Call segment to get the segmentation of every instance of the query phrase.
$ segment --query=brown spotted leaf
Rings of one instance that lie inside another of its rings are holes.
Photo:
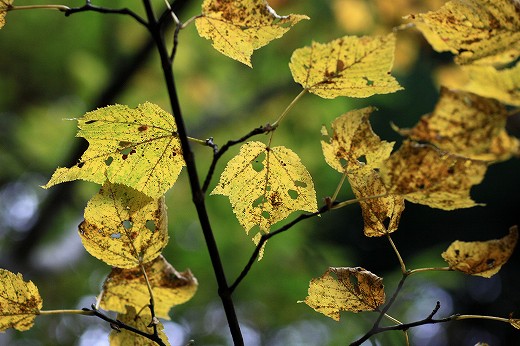
[[[190,300],[196,292],[198,284],[197,280],[189,270],[182,272],[177,271],[165,260],[163,256],[159,256],[157,259],[144,265],[154,295],[155,307],[155,312],[158,317],[169,319],[168,313],[172,307],[186,302]],[[149,304],[150,297],[145,278],[142,273],[140,267],[129,269],[114,268],[105,281],[101,295],[101,307],[104,309],[114,311],[121,313],[127,313],[130,306],[139,311]]]
[[[154,332],[153,326],[151,325],[152,317],[149,310],[146,309],[137,314],[136,310],[133,306],[129,306],[126,313],[119,313],[116,318],[127,325],[152,335]],[[112,330],[109,336],[110,346],[155,346],[157,343],[149,339],[132,332],[125,329],[121,329],[119,330]],[[157,321],[157,325],[158,335],[166,346],[169,346],[170,344],[164,330],[163,324]]]
[[[395,44],[395,34],[390,34],[385,36],[368,36],[362,37],[346,36],[324,44],[314,42],[309,46],[295,50],[291,58],[290,67],[294,80],[310,92],[324,98],[334,98],[339,96],[360,97],[368,97],[375,94],[383,94],[392,93],[402,88],[390,73],[393,64]]]
[[[374,274],[360,267],[351,268],[349,267],[330,267],[321,277],[310,280],[308,295],[303,302],[316,311],[321,313],[337,321],[340,319],[340,311],[349,311],[357,313],[363,311],[374,311],[385,302],[385,294],[382,279]]]
[[[5,24],[5,17],[7,13],[12,7],[13,0],[0,0],[0,30]]]
[[[214,48],[226,56],[241,62],[251,67],[251,56],[254,50],[261,48],[273,40],[281,37],[293,26],[300,21],[309,18],[304,15],[291,14],[286,16],[280,16],[267,4],[266,0],[205,0],[202,5],[202,15],[196,19],[196,26],[200,36],[212,40]]]
[[[506,263],[512,254],[518,240],[518,228],[515,226],[509,230],[509,234],[500,239],[491,240],[482,242],[477,241],[471,242],[456,241],[451,244],[446,251],[442,253],[442,257],[448,262],[450,268],[454,270],[463,272],[467,274],[489,278],[498,272],[502,266]]]
[[[4,332],[7,328],[14,328],[20,331],[25,331],[30,329],[34,325],[34,320],[39,313],[42,306],[42,300],[37,288],[31,281],[24,281],[21,274],[16,274],[4,269],[0,269],[0,332]]]
[[[477,205],[470,197],[470,190],[472,186],[481,182],[487,169],[487,164],[482,161],[472,160],[442,151],[430,145],[420,144],[410,141],[405,141],[400,149],[391,155],[380,167],[380,173],[383,181],[389,193],[401,195],[410,202],[422,204],[435,208],[449,210],[472,207]]]
[[[70,168],[58,168],[44,188],[48,188],[59,183],[81,179],[101,184],[108,180],[113,183],[124,184],[154,198],[160,197],[174,184],[184,164],[180,142],[176,130],[176,125],[172,116],[158,106],[147,102],[134,109],[121,105],[110,106],[86,113],[82,118],[78,119],[78,126],[80,130],[76,136],[89,140],[89,146],[76,165]]]

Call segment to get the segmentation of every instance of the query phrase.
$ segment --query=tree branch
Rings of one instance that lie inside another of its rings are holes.
[[[74,8],[70,8],[66,10],[63,10],[65,16],[69,16],[76,13],[85,12],[96,12],[108,14],[119,14],[131,16],[133,18],[142,25],[147,26],[148,24],[146,21],[134,12],[127,8],[117,9],[113,9],[96,6],[91,4],[90,1],[86,1],[86,4],[83,6]]]

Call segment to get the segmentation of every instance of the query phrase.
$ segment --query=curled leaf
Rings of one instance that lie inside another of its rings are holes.
[[[500,239],[491,240],[482,242],[470,242],[456,241],[451,244],[446,251],[442,253],[442,257],[448,262],[450,268],[454,270],[463,272],[467,274],[489,278],[498,272],[502,266],[506,263],[512,254],[518,240],[518,226],[510,227],[509,234]]]
[[[385,302],[385,298],[384,287],[382,281],[383,279],[368,271],[360,267],[330,267],[321,277],[310,280],[308,295],[303,302],[316,311],[321,313],[337,321],[340,319],[340,311],[349,311],[357,313],[363,311],[373,311]]]
[[[143,331],[149,334],[153,334],[154,332],[153,326],[151,325],[152,317],[149,310],[147,309],[137,314],[136,309],[130,305],[125,314],[119,313],[116,319],[141,331]],[[136,346],[152,346],[157,345],[157,343],[149,339],[132,332],[125,329],[116,329],[114,327],[109,336],[110,346],[125,346],[129,345]],[[166,346],[169,346],[170,344],[164,330],[163,324],[159,322],[157,325],[158,335]]]
[[[12,6],[13,0],[0,0],[0,30],[5,24],[5,17],[7,13],[11,8]]]

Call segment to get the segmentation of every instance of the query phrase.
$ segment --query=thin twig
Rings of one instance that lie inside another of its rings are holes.
[[[394,251],[395,252],[401,267],[401,271],[403,275],[409,275],[409,273],[407,273],[407,270],[404,262],[397,248],[390,235],[390,234],[387,233],[387,238],[389,241]]]
[[[117,14],[128,15],[135,19],[138,22],[146,27],[148,26],[148,23],[141,17],[134,12],[127,8],[115,9],[101,7],[94,5],[88,2],[83,6],[74,8],[70,8],[66,10],[64,10],[65,16],[69,16],[76,13],[85,12],[95,12],[111,14]]]

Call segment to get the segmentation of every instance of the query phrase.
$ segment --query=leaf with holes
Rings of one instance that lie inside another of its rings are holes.
[[[463,64],[476,62],[481,63],[507,63],[514,60],[520,56],[520,11],[512,0],[454,0],[448,2],[437,11],[424,14],[411,15],[405,18],[412,20],[415,25],[422,33],[435,50],[440,52],[447,51],[457,54],[456,62]]]
[[[170,344],[164,330],[163,324],[158,321],[152,321],[152,317],[149,310],[139,311],[138,315],[134,307],[129,306],[126,313],[117,315],[117,319],[125,324],[141,331],[143,331],[151,335],[154,333],[153,323],[157,324],[158,337],[163,341],[164,345],[169,346]],[[157,343],[145,337],[124,329],[113,329],[110,334],[109,337],[110,346],[125,346],[129,345],[136,346],[155,346]]]
[[[103,108],[87,113],[78,120],[79,131],[77,136],[87,139],[90,145],[77,164],[70,168],[58,168],[44,188],[48,188],[59,183],[81,179],[101,184],[108,180],[113,183],[123,184],[142,192],[151,197],[157,198],[164,194],[175,182],[184,164],[181,147],[173,117],[158,106],[147,102],[134,109],[121,105],[116,105]]]
[[[495,100],[486,98],[475,94],[461,91],[453,91],[442,87],[440,97],[432,114],[424,115],[414,128],[397,130],[402,134],[407,136],[413,140],[428,142],[443,150],[473,159],[488,161],[496,161],[507,160],[513,155],[520,155],[520,141],[508,135],[505,129],[508,112],[505,106]]]
[[[169,311],[174,306],[182,304],[190,300],[194,295],[198,286],[197,280],[189,270],[182,272],[178,272],[161,255],[153,261],[145,264],[144,267],[154,296],[155,308],[155,312],[157,316],[165,319],[169,319]],[[105,281],[101,295],[101,302],[100,306],[104,309],[114,311],[121,313],[128,313],[128,308],[131,307],[139,311],[148,305],[150,300],[150,296],[146,282],[140,267],[128,269],[114,268]]]
[[[472,207],[478,205],[470,197],[470,189],[481,182],[487,169],[487,163],[483,161],[473,160],[442,151],[430,145],[420,144],[410,141],[405,141],[400,149],[394,153],[380,165],[380,172],[382,179],[390,194],[402,195],[405,199],[411,202],[427,205],[433,208],[448,210]]]
[[[132,268],[157,258],[168,241],[168,227],[166,208],[164,197],[154,199],[142,193],[123,185],[106,182],[98,193],[88,202],[84,215],[85,220],[79,225],[79,232],[83,245],[90,254],[110,265],[121,268]]]
[[[21,274],[16,274],[4,269],[0,269],[0,332],[4,332],[7,328],[14,328],[20,331],[25,331],[30,329],[34,325],[34,320],[39,313],[43,303],[37,288],[31,281],[24,281]]]
[[[295,50],[291,58],[290,67],[294,80],[310,92],[324,98],[334,98],[339,96],[360,97],[368,97],[375,94],[384,94],[391,93],[403,89],[390,73],[393,64],[395,44],[395,34],[390,34],[385,36],[369,36],[363,37],[345,36],[325,44],[313,42],[311,46]]]
[[[340,321],[340,311],[349,311],[357,313],[363,311],[374,311],[385,302],[385,295],[383,283],[383,279],[372,273],[360,267],[330,267],[321,277],[310,280],[308,295],[303,302],[316,311],[321,313],[337,321]]]
[[[273,40],[281,37],[293,26],[300,21],[309,18],[304,15],[291,14],[286,16],[280,16],[269,6],[265,0],[205,0],[202,5],[202,15],[195,20],[198,32],[201,37],[212,40],[214,48],[226,56],[252,67],[250,60],[254,50],[261,48]]]
[[[509,259],[513,252],[518,240],[518,228],[515,226],[509,230],[509,234],[500,239],[496,239],[482,242],[477,241],[471,242],[456,241],[451,244],[446,251],[442,253],[442,257],[448,262],[449,266],[452,270],[460,271],[467,274],[489,278],[497,273],[500,269]]]
[[[271,148],[260,142],[248,142],[241,146],[239,154],[229,161],[217,185],[211,194],[221,194],[229,197],[233,210],[247,234],[254,225],[259,226],[261,232],[268,232],[271,226],[277,222],[284,219],[293,212],[299,210],[311,212],[317,211],[316,195],[312,178],[296,154],[288,148],[282,146]]]

